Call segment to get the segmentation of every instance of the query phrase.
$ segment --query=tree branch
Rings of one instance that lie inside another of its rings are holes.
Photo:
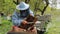
[[[30,0],[25,0],[25,3],[29,3]]]
[[[13,4],[14,2],[17,6],[17,2],[13,1]]]
[[[41,15],[43,15],[45,11],[49,4],[48,0],[45,0],[46,4],[46,5],[43,10],[42,12],[41,10]]]
[[[16,1],[12,1],[17,5],[21,2],[18,0],[15,2]]]

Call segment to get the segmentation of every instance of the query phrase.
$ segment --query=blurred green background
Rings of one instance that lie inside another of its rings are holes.
[[[50,23],[49,23],[47,27],[47,32],[46,30],[45,34],[60,34],[60,10],[58,9],[54,9],[54,7],[52,11],[51,9],[52,8],[48,6],[44,14],[47,15],[45,14],[49,14],[53,17],[50,18],[52,19]],[[13,2],[13,0],[0,0],[0,13],[3,12],[7,17],[10,13],[12,15],[14,11],[16,6]],[[13,26],[11,21],[9,21],[6,19],[3,18],[5,17],[1,17],[0,16],[2,25],[0,25],[0,34],[5,34],[12,29],[12,25]],[[35,7],[34,3],[36,2],[36,0],[32,0],[29,2],[31,10],[34,11],[34,5]],[[40,5],[41,11],[45,5],[44,3],[40,1]],[[39,14],[42,14],[38,12],[36,12]]]

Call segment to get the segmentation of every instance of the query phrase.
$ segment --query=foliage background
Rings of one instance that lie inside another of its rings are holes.
[[[51,14],[52,18],[51,16],[52,19],[50,23],[49,23],[47,27],[47,32],[46,30],[45,34],[60,34],[60,10],[56,10],[56,9],[52,11],[51,12],[51,8],[48,6],[44,14]],[[4,14],[9,15],[7,14],[12,14],[14,11],[16,6],[13,2],[13,0],[0,0],[0,12],[4,12]],[[13,23],[7,20],[2,19],[2,25],[0,27],[0,34],[5,34],[9,31],[11,30],[13,25],[11,24]],[[32,11],[34,11],[34,7],[35,5],[34,4],[36,0],[31,0],[30,3],[30,7]],[[43,9],[44,3],[43,5],[43,1],[42,3],[41,0],[40,0],[40,8]],[[36,13],[40,14],[39,11]]]

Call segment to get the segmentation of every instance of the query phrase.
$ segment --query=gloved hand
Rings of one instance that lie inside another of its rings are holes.
[[[22,24],[25,25],[27,24],[27,21],[23,20],[25,21],[22,21]]]

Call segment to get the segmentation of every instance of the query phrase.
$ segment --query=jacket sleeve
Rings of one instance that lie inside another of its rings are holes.
[[[29,10],[30,14],[34,17],[34,15],[33,11]]]
[[[18,18],[17,14],[15,13],[12,15],[12,19],[13,25],[17,26],[21,26],[20,25],[23,20],[23,19]]]

